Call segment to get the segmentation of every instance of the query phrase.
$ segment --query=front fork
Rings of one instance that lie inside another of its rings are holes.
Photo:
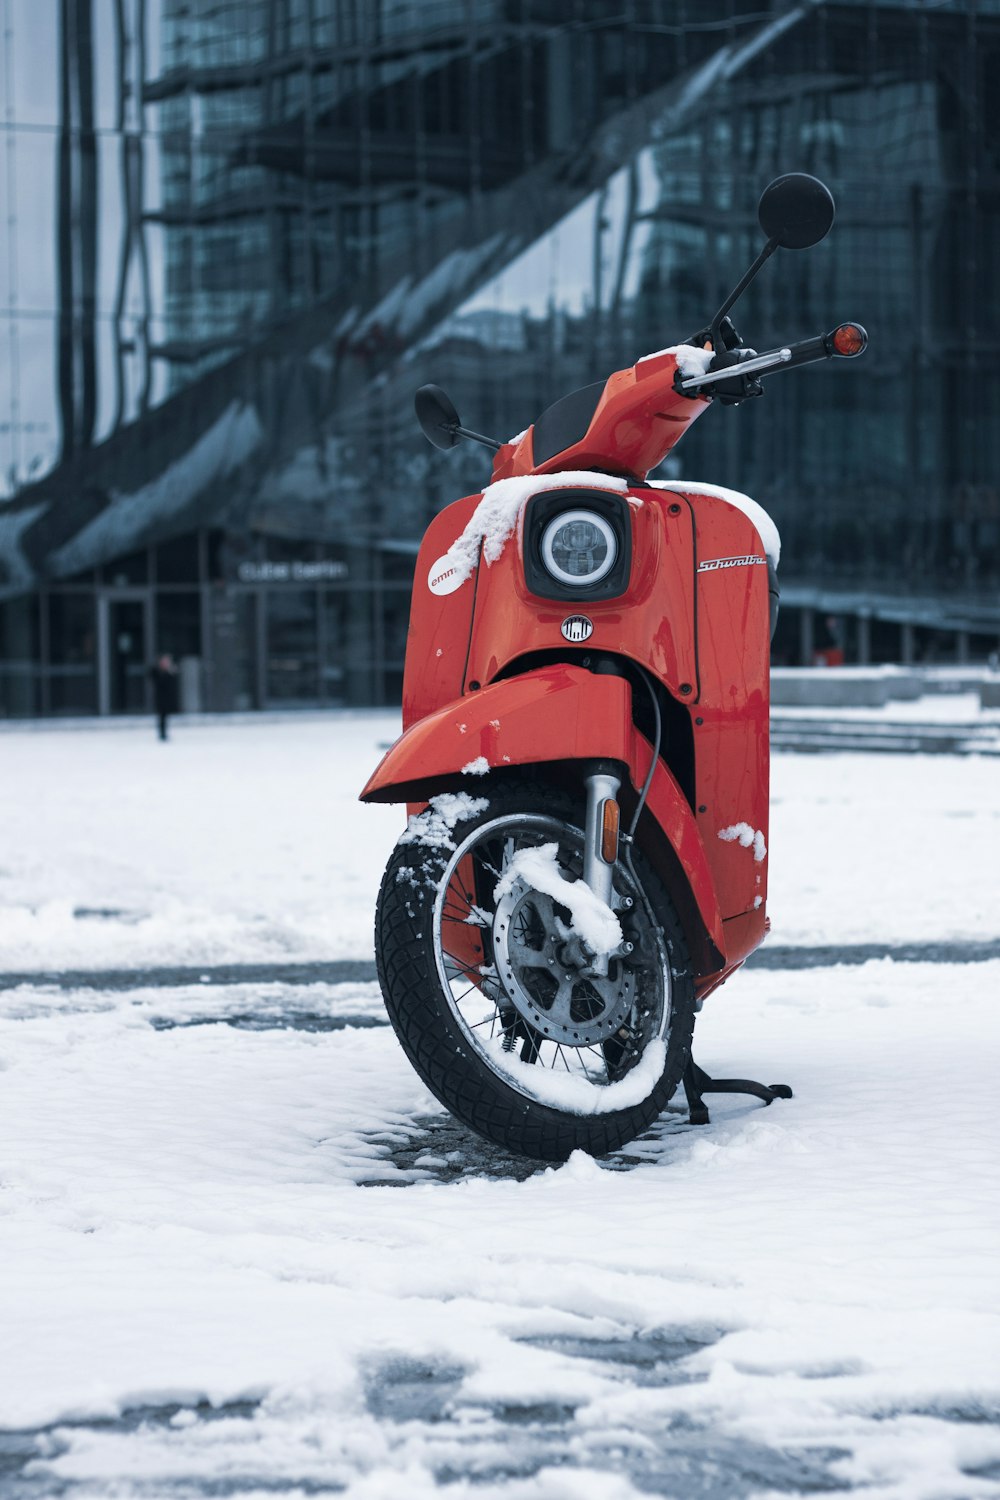
[[[613,875],[618,856],[619,830],[619,808],[617,797],[621,784],[620,776],[603,769],[593,771],[584,778],[587,794],[583,876],[584,882],[604,904],[613,910]],[[595,955],[590,965],[591,972],[602,977],[607,975],[609,955]]]

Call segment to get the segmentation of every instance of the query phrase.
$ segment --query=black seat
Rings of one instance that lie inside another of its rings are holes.
[[[533,442],[533,458],[536,466],[546,461],[583,439],[593,417],[606,384],[602,381],[573,391],[545,409],[534,423]]]

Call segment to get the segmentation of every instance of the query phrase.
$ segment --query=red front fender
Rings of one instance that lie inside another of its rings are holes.
[[[362,801],[423,802],[464,773],[470,793],[476,794],[477,773],[512,766],[585,759],[610,759],[625,763],[636,792],[646,778],[652,749],[632,723],[630,686],[623,678],[556,664],[491,684],[432,713],[410,727],[388,751],[360,795]],[[689,804],[665,764],[658,763],[646,806],[668,847],[649,850],[683,909],[693,899],[704,940],[694,956],[699,973],[712,972],[722,967],[726,950],[720,911],[704,846]]]

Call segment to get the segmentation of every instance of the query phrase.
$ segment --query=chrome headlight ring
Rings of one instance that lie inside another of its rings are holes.
[[[592,510],[580,508],[562,512],[547,523],[540,539],[541,558],[546,571],[559,583],[570,588],[587,588],[599,584],[613,569],[618,556],[618,541],[614,529],[608,520]]]

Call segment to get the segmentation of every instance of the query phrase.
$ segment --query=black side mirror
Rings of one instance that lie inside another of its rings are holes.
[[[773,180],[764,191],[758,204],[758,221],[768,241],[778,247],[790,249],[807,248],[821,241],[828,233],[834,221],[835,205],[829,189],[815,177],[802,173],[790,173]]]
[[[423,433],[430,443],[439,449],[447,450],[456,446],[460,439],[460,418],[454,405],[444,391],[434,384],[425,384],[415,392],[414,407],[418,422]]]
[[[423,433],[430,443],[439,449],[446,450],[455,447],[462,438],[473,440],[496,452],[503,445],[498,441],[484,436],[462,426],[456,408],[444,391],[433,384],[426,384],[415,392],[414,406],[417,419]]]

